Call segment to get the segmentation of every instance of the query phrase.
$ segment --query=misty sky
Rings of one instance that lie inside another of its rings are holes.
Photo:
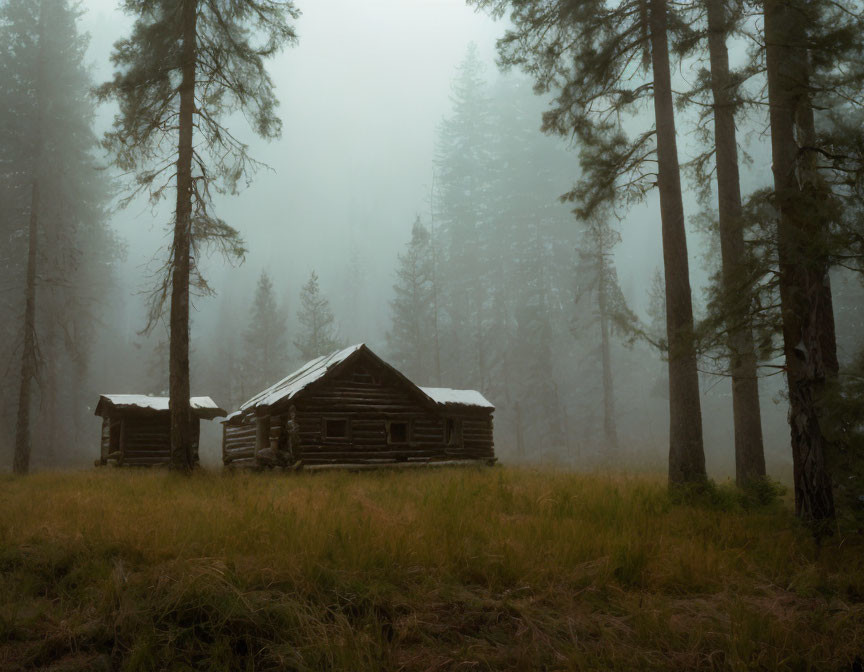
[[[275,170],[258,174],[250,188],[238,197],[219,199],[218,213],[243,233],[250,250],[243,268],[223,270],[222,261],[211,265],[211,276],[220,291],[240,278],[246,287],[266,266],[291,298],[296,296],[298,285],[314,266],[322,276],[322,286],[328,289],[328,268],[347,259],[351,236],[361,256],[385,261],[370,267],[374,283],[389,289],[395,255],[407,239],[415,215],[427,213],[436,126],[449,109],[450,80],[470,41],[475,41],[490,64],[489,75],[495,77],[494,43],[501,26],[466,6],[462,0],[321,0],[299,3],[304,14],[298,23],[299,44],[268,63],[281,104],[279,113],[284,122],[283,139],[269,144],[256,140],[240,121],[241,137],[251,143],[254,156]],[[112,69],[108,60],[113,42],[128,32],[131,20],[116,8],[116,0],[87,0],[83,28],[91,33],[90,59],[97,82],[110,77]],[[165,208],[156,218],[144,202],[114,215],[112,223],[129,245],[128,272],[142,272],[140,267],[165,240],[163,227],[171,213]],[[101,108],[100,129],[106,128],[113,110]]]

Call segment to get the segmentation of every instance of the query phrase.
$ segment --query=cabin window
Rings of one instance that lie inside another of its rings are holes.
[[[342,418],[332,419],[324,419],[324,439],[336,439],[345,440],[349,438],[349,423],[347,419]]]
[[[454,418],[445,418],[445,443],[450,446],[459,444],[461,437],[461,422]]]
[[[408,443],[409,439],[409,422],[389,422],[387,425],[388,444],[401,444]]]

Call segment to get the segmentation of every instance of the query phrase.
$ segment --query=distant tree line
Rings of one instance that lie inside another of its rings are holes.
[[[491,85],[473,44],[457,71],[452,88],[452,113],[441,123],[438,134],[430,215],[414,222],[409,243],[398,259],[388,339],[389,357],[413,379],[424,384],[477,388],[497,405],[497,425],[501,442],[523,457],[551,454],[567,456],[588,438],[594,417],[602,416],[605,434],[613,443],[616,432],[610,326],[627,312],[610,251],[617,239],[609,220],[601,217],[582,227],[558,198],[579,171],[577,159],[561,143],[538,134],[540,103],[524,80],[508,78]],[[587,397],[602,386],[607,391],[605,404],[596,405]],[[579,381],[585,359],[603,367]],[[599,358],[585,356],[598,351]]]
[[[102,323],[100,306],[113,280],[113,267],[124,251],[107,225],[106,209],[110,186],[97,161],[98,140],[92,128],[94,105],[90,92],[92,84],[84,59],[87,43],[78,26],[80,12],[76,3],[65,0],[8,0],[0,4],[0,140],[0,314],[0,364],[3,374],[0,396],[2,425],[11,429],[0,433],[0,446],[6,448],[7,436],[14,436],[14,471],[25,474],[32,464],[54,466],[69,463],[65,448],[76,444],[87,429],[80,424],[87,410],[86,390],[94,337]]]

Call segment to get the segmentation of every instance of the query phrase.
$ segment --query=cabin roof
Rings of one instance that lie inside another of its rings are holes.
[[[420,387],[421,391],[438,404],[445,405],[452,405],[493,409],[495,408],[493,404],[486,399],[480,392],[473,390],[465,390],[446,388],[442,388]]]
[[[343,362],[362,347],[362,344],[357,344],[324,356],[319,357],[308,362],[292,373],[278,382],[254,396],[242,405],[239,410],[228,417],[233,417],[238,413],[260,406],[270,406],[278,402],[291,399],[311,384],[320,379],[332,368]]]
[[[159,412],[169,412],[169,397],[157,397],[145,395],[123,394],[107,394],[101,395],[95,411],[95,415],[102,415],[107,410]],[[195,416],[210,419],[226,415],[226,411],[220,407],[209,397],[190,397],[190,405]]]
[[[484,398],[479,392],[471,390],[455,390],[447,388],[419,388],[396,369],[379,358],[363,343],[353,345],[325,356],[319,357],[310,361],[283,379],[249,399],[236,411],[227,416],[226,421],[254,408],[271,406],[279,402],[289,400],[295,397],[310,385],[324,377],[333,369],[347,360],[360,350],[365,350],[388,367],[426,398],[438,405],[472,407],[494,409],[494,405]]]

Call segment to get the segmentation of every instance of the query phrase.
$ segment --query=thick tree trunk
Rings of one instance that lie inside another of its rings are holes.
[[[669,456],[669,484],[705,481],[706,477],[697,364],[694,342],[693,319],[686,236],[677,148],[667,37],[667,0],[650,0],[649,5],[656,130],[665,281],[667,337],[669,346],[670,449]]]
[[[31,453],[31,433],[30,420],[32,383],[37,373],[38,361],[36,333],[36,275],[40,205],[40,193],[39,174],[42,168],[43,134],[43,96],[44,70],[46,57],[45,38],[46,9],[44,0],[40,0],[39,17],[39,51],[35,92],[37,113],[36,135],[33,156],[27,266],[26,271],[23,347],[20,374],[15,450],[13,461],[13,471],[17,474],[25,474],[29,472]]]
[[[194,107],[196,62],[197,0],[183,0],[183,51],[182,79],[180,87],[179,138],[178,146],[176,219],[174,235],[171,297],[169,379],[172,465],[176,468],[189,472],[194,466],[191,424],[189,347],[190,331],[190,302],[191,222],[193,191],[192,175]]]
[[[31,408],[31,385],[36,373],[37,365],[35,316],[36,312],[36,276],[39,205],[40,200],[38,179],[34,179],[31,186],[31,205],[29,223],[29,236],[26,278],[23,351],[21,363],[15,448],[13,466],[13,471],[17,474],[25,474],[29,471],[31,448],[30,412]]]
[[[810,217],[798,181],[798,145],[795,134],[796,114],[808,93],[801,75],[807,75],[807,61],[800,16],[795,8],[783,0],[764,0],[764,17],[775,196],[779,210],[778,233],[779,278],[793,459],[796,512],[801,518],[813,524],[818,533],[829,531],[834,518],[833,494],[825,463],[826,441],[820,425],[820,404],[826,378],[836,359],[826,343],[824,318],[830,310],[829,295],[826,291],[827,265],[817,250],[822,226],[819,218]]]
[[[604,433],[608,449],[617,452],[618,448],[617,428],[615,418],[615,405],[612,370],[611,365],[611,349],[609,327],[607,290],[605,278],[606,273],[604,253],[601,249],[600,262],[600,277],[598,289],[598,304],[601,332],[601,353],[603,380],[604,423]]]
[[[707,0],[711,81],[714,105],[714,118],[723,290],[731,303],[743,295],[749,295],[751,288],[742,282],[745,247],[741,218],[742,214],[733,93],[726,42],[728,26],[724,0]],[[739,486],[766,476],[757,371],[757,365],[750,321],[734,315],[727,322],[728,341],[732,379],[732,392],[736,470],[736,481]]]
[[[796,117],[799,150],[798,165],[799,182],[804,190],[804,199],[808,206],[809,216],[819,223],[820,228],[824,231],[828,230],[830,218],[836,208],[830,190],[816,168],[818,153],[814,150],[817,144],[813,106],[808,95],[803,95],[798,98]],[[827,376],[834,378],[839,374],[839,362],[837,354],[836,333],[830,277],[826,271],[824,286],[824,296],[820,305],[821,313],[818,319],[821,326],[822,354]],[[798,75],[804,89],[809,89],[810,83],[809,65],[805,59],[802,66],[802,72]]]

